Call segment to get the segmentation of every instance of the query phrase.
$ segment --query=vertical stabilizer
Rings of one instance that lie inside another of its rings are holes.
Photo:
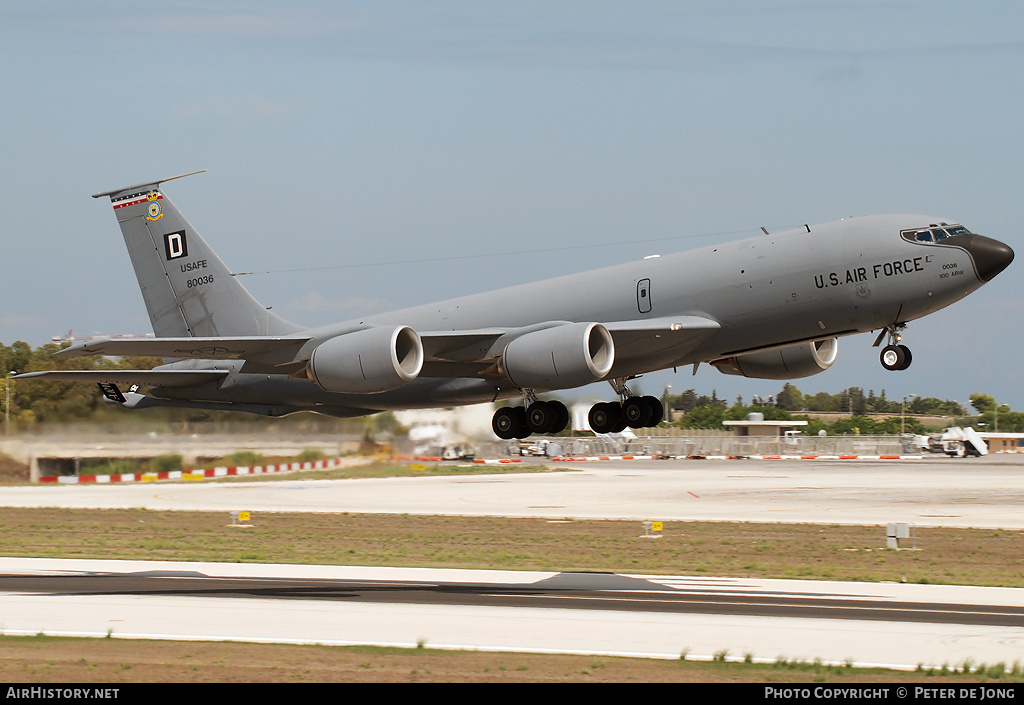
[[[273,314],[254,299],[161,190],[159,184],[178,177],[165,179],[117,190],[95,194],[95,198],[109,196],[128,249],[156,337],[199,337],[284,335],[297,331],[299,327]]]

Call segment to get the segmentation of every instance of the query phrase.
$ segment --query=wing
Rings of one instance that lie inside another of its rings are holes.
[[[711,319],[698,316],[678,316],[641,320],[612,322],[604,324],[613,338],[615,349],[615,363],[611,376],[618,376],[632,368],[650,370],[669,365],[702,343],[720,329],[720,323]],[[645,367],[651,363],[656,367]]]
[[[54,355],[68,357],[95,356],[147,356],[177,359],[246,360],[244,372],[291,374],[302,368],[309,356],[301,354],[302,347],[312,339],[308,336],[288,336],[284,337],[146,338],[102,338],[77,342]],[[486,368],[490,364],[474,365],[471,361],[488,356],[487,352],[496,340],[507,333],[508,329],[484,329],[468,331],[440,331],[421,334],[426,366],[425,376],[475,376],[474,367]]]
[[[95,383],[107,384],[109,383],[130,385],[137,384],[141,386],[184,387],[195,386],[217,381],[229,374],[229,370],[102,370],[72,371],[51,370],[27,373],[16,375],[13,379],[24,380],[34,379],[48,381]]]
[[[711,319],[698,316],[678,316],[651,319],[613,322],[603,324],[612,336],[615,353],[615,363],[611,376],[624,376],[668,366],[692,350],[720,329],[720,323]],[[525,330],[499,328],[468,331],[448,331],[419,333],[423,342],[425,362],[420,377],[500,377],[496,363],[507,344],[521,335],[528,335],[538,329],[531,327]],[[557,326],[568,322],[551,322],[543,325]]]
[[[501,338],[510,334],[510,329],[493,328],[464,331],[431,331],[419,334],[424,348],[424,364],[420,376],[435,378],[471,377],[486,376],[495,368],[495,361],[499,355],[493,354],[492,350]]]
[[[66,357],[89,356],[149,356],[174,359],[245,360],[242,372],[295,375],[301,374],[309,360],[311,335],[247,337],[104,338],[81,341],[55,354]],[[672,364],[720,329],[716,321],[698,316],[678,316],[642,320],[620,321],[603,324],[613,338],[616,361],[611,376],[624,376],[661,368]],[[436,378],[501,377],[497,363],[509,343],[517,338],[545,328],[563,326],[568,321],[552,321],[527,328],[494,328],[467,330],[418,332],[423,348],[423,366],[419,376]],[[146,371],[48,372],[47,379],[65,381],[114,381],[132,384],[187,386],[206,383],[227,374],[217,370]]]

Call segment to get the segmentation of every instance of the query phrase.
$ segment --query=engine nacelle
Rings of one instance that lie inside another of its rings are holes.
[[[722,359],[711,363],[722,373],[754,378],[784,380],[801,378],[813,375],[828,369],[835,361],[838,353],[838,340],[834,338],[824,340],[794,345],[778,349]]]
[[[560,389],[581,386],[599,380],[609,373],[614,361],[614,343],[608,330],[600,323],[570,323],[529,333],[515,339],[506,346],[500,364],[502,371],[517,387],[535,389]]]
[[[422,369],[424,354],[420,338],[414,330],[407,326],[369,328],[331,338],[315,348],[306,369],[308,378],[327,391],[341,393],[374,393],[392,390],[414,380]]]

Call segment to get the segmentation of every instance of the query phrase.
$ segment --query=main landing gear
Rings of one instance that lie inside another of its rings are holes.
[[[648,396],[631,396],[620,402],[608,402],[595,404],[590,410],[588,418],[591,427],[594,432],[600,434],[622,432],[627,426],[634,429],[657,426],[661,421],[664,413],[662,404],[656,397]]]
[[[900,344],[902,337],[900,332],[905,328],[906,323],[897,323],[881,331],[873,346],[876,347],[881,344],[883,337],[888,336],[888,343],[882,350],[880,354],[880,360],[883,367],[887,370],[905,370],[910,366],[912,359],[911,351],[907,346]]]
[[[545,434],[559,433],[568,426],[569,412],[566,406],[558,401],[543,401],[532,398],[532,394],[527,396],[528,407],[500,407],[494,414],[492,420],[492,429],[497,436],[504,440],[528,438],[532,433]]]
[[[634,429],[657,426],[661,421],[664,413],[663,406],[657,398],[652,396],[636,396],[625,385],[625,379],[614,379],[609,382],[620,398],[620,402],[609,402],[594,404],[589,413],[588,420],[593,431],[598,434],[622,432],[627,426]]]
[[[526,438],[532,434],[555,434],[565,429],[569,421],[569,412],[563,403],[556,401],[542,401],[537,399],[532,391],[524,391],[525,406],[499,408],[494,414],[492,420],[492,429],[499,438],[505,440]],[[603,434],[623,431],[627,426],[634,429],[657,426],[664,416],[663,404],[654,396],[635,396],[626,387],[623,380],[609,381],[619,394],[621,401],[598,403],[591,407],[588,418],[591,427],[595,433]]]

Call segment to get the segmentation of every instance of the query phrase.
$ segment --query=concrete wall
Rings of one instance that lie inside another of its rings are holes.
[[[224,436],[154,436],[114,437],[88,440],[82,439],[63,439],[47,436],[15,436],[0,441],[0,452],[30,465],[30,481],[37,482],[41,476],[73,475],[78,472],[82,459],[149,459],[166,454],[181,454],[185,468],[200,466],[205,461],[221,458],[239,451],[250,451],[268,457],[294,458],[307,449],[316,449],[331,457],[339,457],[358,450],[362,437],[316,437],[304,436],[295,438]]]

